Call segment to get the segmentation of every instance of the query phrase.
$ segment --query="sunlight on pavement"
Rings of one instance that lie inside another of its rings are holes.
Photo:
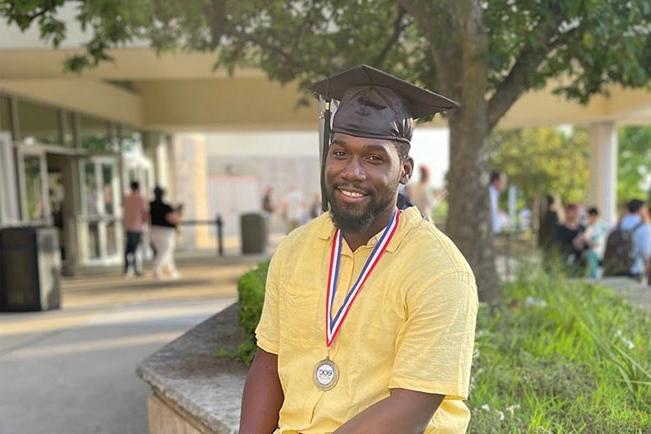
[[[216,303],[212,301],[202,305],[194,306],[152,307],[131,309],[127,308],[119,311],[99,312],[72,314],[66,316],[42,318],[32,316],[28,319],[5,323],[0,326],[0,336],[7,336],[37,332],[69,329],[84,326],[108,325],[132,323],[147,321],[202,315],[206,316],[216,313]],[[230,298],[222,300],[224,307],[235,300]]]
[[[25,348],[16,350],[3,357],[7,359],[22,359],[38,357],[51,357],[55,356],[76,354],[97,351],[116,349],[139,346],[158,343],[165,344],[179,337],[184,332],[167,332],[114,338],[102,340],[82,341],[70,344],[60,344],[37,347],[38,348]]]

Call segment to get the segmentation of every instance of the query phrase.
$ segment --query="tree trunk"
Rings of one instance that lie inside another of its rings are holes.
[[[487,39],[481,22],[481,9],[477,1],[467,1],[458,9],[461,34],[460,73],[456,78],[461,89],[460,98],[461,108],[452,112],[449,119],[450,137],[450,168],[448,176],[449,202],[449,210],[447,220],[447,232],[467,259],[475,274],[481,301],[492,301],[498,297],[495,255],[491,229],[488,189],[487,155],[485,147],[485,140],[489,131],[486,96],[487,84],[487,66],[486,61]]]
[[[450,168],[448,176],[449,207],[446,225],[447,232],[468,261],[475,274],[481,301],[490,301],[497,298],[497,278],[494,246],[491,232],[487,174],[484,147],[487,125],[485,113],[486,104],[482,96],[475,107],[468,107],[451,116],[449,124],[450,130]]]
[[[446,231],[462,252],[474,271],[478,286],[480,301],[490,301],[497,298],[497,278],[494,247],[491,232],[488,193],[487,152],[484,145],[489,129],[488,105],[486,99],[488,84],[488,71],[487,58],[488,40],[482,22],[482,12],[479,0],[401,0],[400,4],[415,18],[423,33],[430,38],[432,54],[435,61],[437,79],[444,94],[449,95],[461,103],[461,108],[451,112],[448,123],[450,131],[450,167],[447,180],[449,195],[449,204]]]

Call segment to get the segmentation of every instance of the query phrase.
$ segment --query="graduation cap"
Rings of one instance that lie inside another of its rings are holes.
[[[324,167],[331,133],[342,133],[360,137],[393,140],[410,143],[413,131],[413,119],[431,115],[459,107],[458,103],[443,96],[412,84],[399,78],[367,65],[360,65],[313,84],[309,88],[324,99],[325,103],[322,145],[322,165],[321,178],[323,211],[327,210],[324,185]],[[332,99],[340,102],[330,125]]]

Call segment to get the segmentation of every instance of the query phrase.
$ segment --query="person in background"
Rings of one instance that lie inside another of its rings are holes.
[[[313,219],[319,216],[322,212],[322,208],[321,197],[320,193],[314,193],[312,202],[310,206],[310,218]]]
[[[286,221],[288,232],[290,232],[304,223],[306,219],[307,208],[306,201],[302,192],[295,186],[291,186],[284,198],[282,212],[283,217]]]
[[[137,260],[137,250],[142,241],[142,237],[145,225],[148,219],[148,205],[146,200],[140,192],[140,185],[136,180],[130,183],[130,190],[129,194],[125,195],[122,202],[123,212],[123,225],[125,232],[124,266],[123,271],[125,276],[130,276],[132,272],[139,276],[142,275],[142,269]]]
[[[583,240],[583,235],[585,228],[580,222],[580,207],[576,204],[568,204],[565,208],[565,222],[557,228],[556,235],[556,239],[562,263],[568,267],[568,271],[573,275],[583,275],[582,268],[583,270],[582,255],[585,246]]]
[[[414,204],[418,209],[423,217],[427,220],[431,220],[432,211],[436,203],[436,201],[431,191],[429,167],[420,164],[419,169],[420,177],[418,183],[408,186],[406,190],[410,202]]]
[[[644,221],[645,215],[645,211],[644,202],[638,199],[633,199],[628,202],[627,207],[627,213],[622,218],[618,226],[623,230],[632,232],[632,255],[635,259],[633,265],[629,271],[628,276],[634,279],[639,280],[646,276],[651,267],[651,229],[648,223]]]
[[[538,245],[541,249],[545,260],[549,260],[553,248],[556,242],[556,234],[560,221],[559,215],[557,209],[557,202],[554,196],[550,194],[546,198],[546,208],[540,219],[540,224],[538,236]]]
[[[273,202],[273,189],[270,185],[265,191],[265,192],[262,199],[262,209],[266,212],[271,215],[274,211],[275,209],[275,205]]]
[[[605,242],[608,231],[607,225],[599,219],[599,210],[595,207],[590,207],[587,213],[587,220],[588,224],[583,235],[583,240],[586,250],[585,255],[587,267],[587,276],[591,278],[595,278],[599,277],[600,262],[602,260],[605,248]]]
[[[490,175],[489,192],[490,213],[491,223],[491,229],[494,234],[500,233],[504,228],[505,220],[502,213],[499,208],[499,195],[506,189],[507,183],[507,178],[504,173],[497,171],[492,171]]]
[[[158,279],[163,278],[179,279],[180,275],[175,265],[174,255],[174,251],[176,239],[176,229],[182,218],[182,207],[180,206],[175,209],[168,203],[164,201],[165,190],[157,185],[154,190],[154,200],[150,204],[150,208],[151,240],[154,246],[155,254],[153,262],[153,276]]]

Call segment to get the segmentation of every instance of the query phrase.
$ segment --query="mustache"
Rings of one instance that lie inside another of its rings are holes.
[[[342,189],[361,193],[367,195],[371,193],[372,191],[359,185],[352,184],[348,183],[345,184],[341,183],[336,183],[338,184],[333,184],[332,188],[335,189]]]

